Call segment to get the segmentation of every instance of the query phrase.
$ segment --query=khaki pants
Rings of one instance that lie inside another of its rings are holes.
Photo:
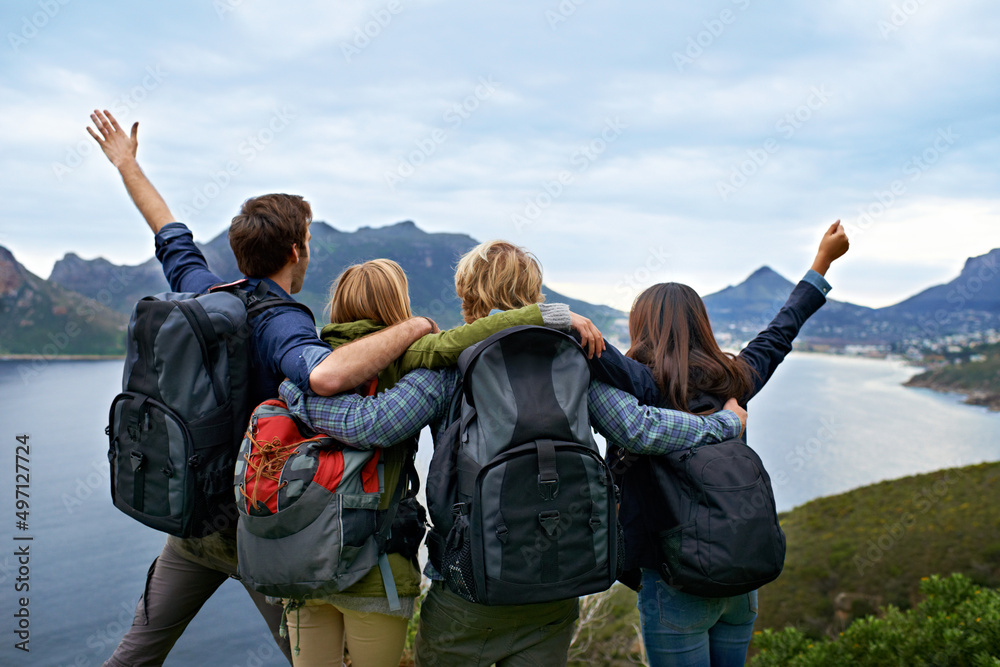
[[[434,581],[421,607],[415,659],[417,667],[487,667],[494,664],[498,667],[559,667],[565,665],[579,610],[577,598],[548,603],[510,606],[485,606],[472,603],[451,592],[443,582]]]
[[[236,570],[236,563],[214,556],[206,556],[203,562],[195,562],[183,556],[172,546],[170,537],[159,556],[149,568],[145,589],[137,605],[133,624],[104,666],[109,667],[154,667],[162,665],[172,647],[190,622],[208,599]],[[247,588],[251,598],[265,620],[280,651],[291,661],[288,640],[278,636],[282,607],[267,604],[264,595]],[[238,633],[252,633],[251,629],[232,626],[226,628],[224,619],[202,620],[219,624],[219,632]]]
[[[293,650],[293,667],[342,667],[345,643],[354,667],[398,667],[405,643],[409,619],[385,614],[358,612],[325,604],[305,606],[288,611],[286,618],[291,645],[299,649],[297,656]]]

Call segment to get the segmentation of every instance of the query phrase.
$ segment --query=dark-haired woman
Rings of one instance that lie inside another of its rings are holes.
[[[648,404],[689,412],[692,405],[737,397],[742,407],[759,392],[792,347],[792,342],[806,320],[824,304],[831,285],[823,278],[831,263],[847,251],[850,243],[838,220],[824,234],[811,269],[793,290],[786,303],[764,331],[754,338],[737,356],[723,352],[716,343],[703,301],[689,286],[673,283],[653,285],[636,299],[629,317],[631,346],[624,357],[610,346],[601,358],[592,360],[595,377],[632,393]],[[654,536],[665,527],[652,525],[661,513],[655,505],[656,492],[648,464],[639,457],[621,466],[622,500],[619,514],[626,534],[625,581],[640,586],[638,602],[645,648],[651,666],[717,666],[744,665],[757,609],[757,592],[724,598],[703,598],[671,587],[661,576]]]

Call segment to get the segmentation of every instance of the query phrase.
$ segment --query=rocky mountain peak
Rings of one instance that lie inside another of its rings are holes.
[[[0,246],[0,296],[15,293],[24,282],[24,270],[16,260],[11,252],[4,247]]]

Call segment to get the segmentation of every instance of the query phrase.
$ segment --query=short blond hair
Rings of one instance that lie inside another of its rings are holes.
[[[492,240],[476,246],[461,257],[456,268],[455,281],[456,291],[462,302],[462,314],[466,322],[470,323],[489,314],[492,309],[508,310],[543,302],[541,266],[536,257],[525,249],[503,240]]]
[[[389,326],[411,317],[407,278],[401,266],[390,259],[376,259],[348,267],[338,277],[331,289],[329,309],[331,323],[343,323],[366,319],[371,319]]]

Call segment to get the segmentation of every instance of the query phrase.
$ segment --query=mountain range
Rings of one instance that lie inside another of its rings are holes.
[[[967,259],[959,276],[947,283],[931,287],[894,305],[876,309],[831,299],[803,327],[799,338],[810,342],[840,346],[852,344],[872,344],[898,347],[938,339],[946,335],[967,334],[1000,328],[1000,249],[994,249],[987,254]],[[782,305],[795,285],[766,266],[757,270],[741,283],[704,297],[705,304],[717,333],[730,331],[737,340],[748,340],[765,326]]]
[[[6,248],[0,247],[0,354],[25,354],[44,357],[50,357],[68,354],[122,354],[127,316],[77,292],[41,278],[26,270]]]
[[[169,290],[155,257],[134,266],[118,266],[102,258],[84,260],[71,252],[55,264],[47,281],[21,267],[10,252],[0,246],[0,354],[121,354],[128,315],[139,297]],[[354,232],[342,232],[322,221],[313,222],[310,267],[298,299],[310,307],[320,323],[327,321],[325,310],[331,284],[345,266],[377,257],[387,257],[398,262],[407,273],[413,312],[434,318],[443,328],[461,324],[460,305],[454,291],[453,272],[458,258],[478,242],[466,234],[426,233],[409,220],[381,228],[364,227]],[[930,288],[891,307],[874,309],[831,299],[805,326],[800,337],[809,342],[833,345],[862,344],[902,345],[914,340],[936,338],[946,334],[980,331],[1000,325],[1000,280],[995,280],[1000,266],[1000,248],[985,255],[968,259],[959,277],[948,283]],[[748,340],[765,326],[781,306],[795,285],[765,265],[740,283],[703,297],[716,332],[737,342]],[[610,307],[572,299],[543,287],[548,301],[568,303],[574,311],[591,318],[612,342],[627,344],[627,314]],[[204,244],[199,244],[212,270],[228,281],[240,278],[225,232]]]

